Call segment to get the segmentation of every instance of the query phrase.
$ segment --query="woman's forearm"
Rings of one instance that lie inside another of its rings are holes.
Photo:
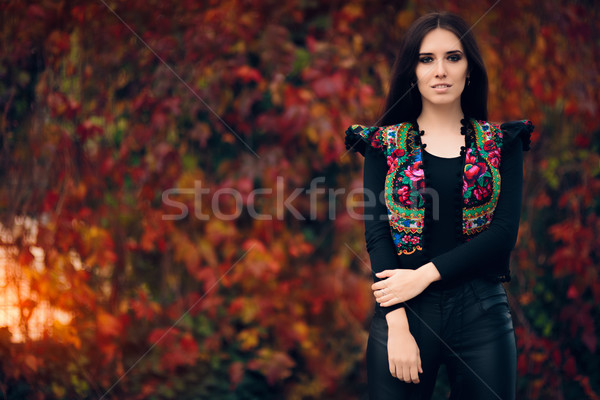
[[[391,311],[386,314],[386,318],[388,325],[389,329],[409,329],[409,326],[407,317],[406,312],[404,307]]]

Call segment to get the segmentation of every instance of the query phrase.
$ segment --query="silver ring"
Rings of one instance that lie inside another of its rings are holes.
[[[381,289],[382,296],[385,296],[385,292],[384,289]]]

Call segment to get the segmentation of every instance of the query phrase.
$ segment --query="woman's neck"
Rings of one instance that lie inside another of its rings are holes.
[[[442,131],[446,128],[461,125],[461,120],[465,117],[459,103],[455,103],[446,105],[438,105],[426,104],[424,103],[421,113],[416,120],[420,127],[426,127],[430,130],[437,131]]]

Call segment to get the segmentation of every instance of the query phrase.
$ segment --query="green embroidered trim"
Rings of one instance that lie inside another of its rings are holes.
[[[487,216],[493,213],[497,204],[501,186],[499,169],[491,165],[488,152],[484,150],[485,143],[490,140],[494,140],[498,146],[497,139],[502,137],[502,132],[494,126],[486,122],[482,124],[481,122],[471,118],[472,126],[474,127],[476,135],[476,142],[477,149],[484,157],[487,167],[492,172],[492,196],[486,204],[473,208],[467,208],[463,207],[463,220],[475,220],[483,216]],[[471,229],[465,228],[463,223],[463,229],[467,234]],[[491,133],[487,135],[484,129],[485,125],[488,129],[486,131]],[[463,193],[463,199],[465,197]]]
[[[485,144],[490,142],[494,143],[497,149],[502,148],[502,133],[500,129],[486,122],[472,121],[476,132],[477,144],[478,150],[482,155],[487,167],[492,175],[492,189],[491,196],[485,204],[472,208],[463,207],[463,233],[467,238],[486,229],[492,221],[493,215],[497,204],[501,186],[501,182],[499,166],[495,167],[492,165],[489,152],[485,150]]]

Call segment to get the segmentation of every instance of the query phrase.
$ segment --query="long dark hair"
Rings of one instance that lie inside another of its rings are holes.
[[[437,28],[443,28],[455,34],[460,40],[468,62],[468,68],[470,79],[470,84],[466,85],[461,96],[461,105],[463,113],[466,118],[474,118],[480,120],[488,120],[487,108],[488,82],[487,73],[479,49],[467,23],[457,15],[447,12],[435,12],[423,16],[416,20],[409,28],[401,42],[392,70],[389,92],[386,101],[384,111],[378,122],[380,126],[391,125],[403,122],[414,121],[420,115],[422,108],[421,96],[416,84],[411,88],[411,82],[417,82],[415,70],[417,65],[419,51],[423,38],[431,31]]]

